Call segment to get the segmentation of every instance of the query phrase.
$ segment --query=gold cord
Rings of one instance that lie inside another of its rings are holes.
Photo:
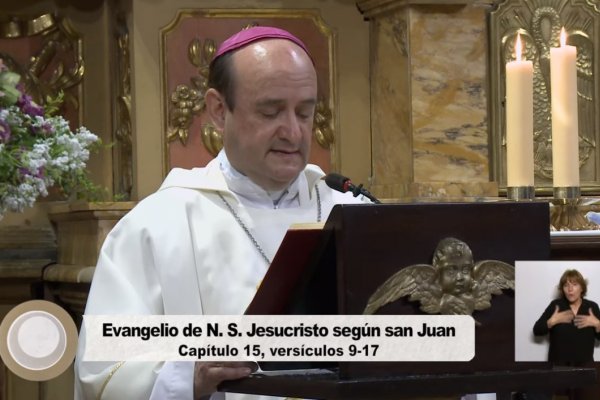
[[[125,362],[126,361],[121,361],[112,367],[112,368],[104,382],[98,395],[96,399],[101,400],[102,395],[108,383],[116,372]]]

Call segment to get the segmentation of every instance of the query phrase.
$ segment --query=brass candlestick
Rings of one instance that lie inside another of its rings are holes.
[[[553,190],[554,195],[554,199],[561,200],[578,200],[581,196],[581,190],[579,186],[572,186],[568,187],[554,187]]]
[[[534,199],[535,195],[535,188],[532,186],[517,186],[515,187],[507,187],[507,198],[515,201],[530,200]]]

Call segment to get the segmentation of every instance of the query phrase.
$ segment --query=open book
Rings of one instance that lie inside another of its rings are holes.
[[[324,222],[320,223],[310,223],[294,224],[288,229],[278,250],[253,299],[245,313],[252,315],[277,314],[284,314],[295,293],[304,271],[310,263],[318,248],[318,244],[323,242],[325,233],[323,230]]]

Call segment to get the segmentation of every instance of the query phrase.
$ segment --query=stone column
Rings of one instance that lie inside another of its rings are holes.
[[[497,195],[496,185],[489,182],[486,86],[486,57],[487,41],[486,12],[492,1],[394,0],[366,0],[357,2],[358,8],[370,22],[371,126],[373,174],[372,191],[382,198],[417,197],[453,197]]]

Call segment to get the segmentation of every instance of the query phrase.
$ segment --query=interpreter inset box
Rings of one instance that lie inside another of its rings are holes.
[[[565,271],[570,270],[578,271],[587,282],[587,292],[583,298],[600,304],[600,261],[516,261],[515,266],[515,361],[548,361],[550,341],[550,335],[534,336],[534,325],[554,300],[558,299],[562,296],[558,286]],[[600,361],[600,342],[596,340],[593,353],[593,357],[596,362]],[[577,276],[571,273],[567,276]],[[597,319],[600,319],[600,315],[596,315]],[[575,326],[575,321],[570,322]]]

